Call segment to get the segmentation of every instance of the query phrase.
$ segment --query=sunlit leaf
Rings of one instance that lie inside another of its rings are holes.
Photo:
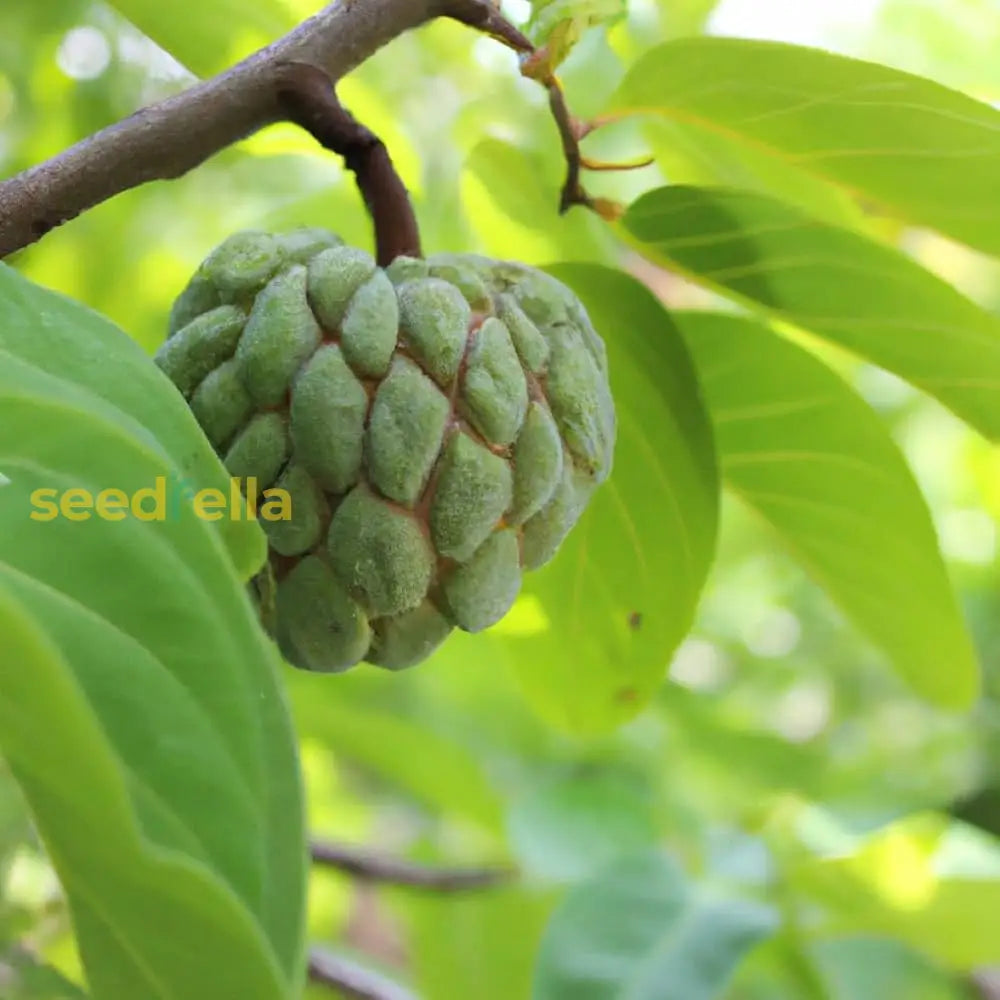
[[[277,654],[264,635],[218,535],[178,491],[182,472],[154,433],[182,403],[126,335],[78,308],[7,273],[0,298],[4,334],[19,328],[26,302],[35,304],[39,321],[30,348],[8,337],[0,366],[0,467],[8,481],[0,489],[0,630],[5,644],[0,666],[0,747],[23,791],[66,892],[94,1000],[146,996],[182,1000],[234,995],[271,1000],[295,994],[303,974],[304,850],[301,797],[291,729],[277,679]],[[106,489],[121,490],[127,500],[149,490],[142,509],[94,511],[96,498]],[[190,462],[203,448],[198,432],[180,423],[169,444]],[[75,506],[48,507],[68,489],[78,490]],[[79,354],[55,357],[72,335],[80,340]],[[145,386],[148,397],[140,407],[129,379]],[[104,387],[93,376],[98,363],[104,366]],[[74,355],[82,361],[77,382],[71,365]]]
[[[737,190],[678,186],[651,191],[632,205],[622,223],[650,256],[720,290],[761,307],[862,356],[933,395],[987,437],[1000,441],[1000,322],[947,284],[900,252],[851,231],[827,225],[773,198]]]
[[[1000,254],[1000,111],[931,81],[887,67],[818,50],[770,42],[708,37],[674,40],[649,51],[634,64],[608,110],[642,112],[699,125],[757,148],[879,204],[884,210],[910,222],[936,229],[979,250]]]
[[[523,596],[512,612],[538,624],[520,636],[504,633],[520,681],[532,704],[550,721],[576,731],[606,730],[635,715],[659,686],[674,649],[688,632],[714,551],[719,491],[711,431],[684,342],[668,315],[651,293],[629,276],[597,265],[561,264],[549,270],[579,295],[607,346],[609,372],[619,421],[613,473],[595,494],[583,516],[550,565],[525,577]]]
[[[85,390],[88,405],[99,406],[176,466],[178,484],[201,489],[214,488],[229,492],[228,476],[180,394],[143,351],[107,319],[69,299],[44,290],[20,277],[13,269],[0,265],[0,350],[10,352],[36,369],[67,383],[67,392]],[[225,518],[208,524],[221,535],[242,578],[249,579],[264,563],[267,539],[255,520]]]
[[[820,900],[828,913],[823,925],[826,933],[867,933],[888,936],[910,945],[949,967],[963,971],[1000,962],[1000,942],[992,915],[1000,911],[1000,845],[992,838],[972,834],[943,815],[921,814],[894,823],[865,839],[852,850],[835,857],[804,861],[795,867],[794,882],[797,889]]]
[[[768,154],[752,144],[746,144],[699,124],[657,118],[647,122],[645,128],[654,154],[667,179],[674,185],[703,185],[745,189],[775,196],[804,210],[818,219],[838,225],[856,227],[862,224],[863,215],[850,195],[796,165]]]
[[[890,656],[898,671],[925,697],[952,708],[966,708],[979,688],[976,657],[948,579],[927,506],[903,457],[878,416],[840,378],[809,353],[758,324],[740,317],[711,313],[675,313],[694,357],[713,421],[725,484],[762,515],[851,620]]]

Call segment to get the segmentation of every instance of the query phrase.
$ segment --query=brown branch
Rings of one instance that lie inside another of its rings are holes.
[[[548,81],[549,104],[558,129],[567,166],[567,175],[562,192],[560,204],[560,213],[564,213],[576,204],[592,207],[591,199],[582,186],[581,177],[582,159],[580,147],[580,131],[568,108],[562,88],[554,78]]]
[[[969,978],[970,986],[977,991],[983,1000],[1000,1000],[1000,967],[989,967],[977,970]]]
[[[314,948],[309,956],[308,975],[310,981],[339,990],[342,994],[355,1000],[418,1000],[417,996],[388,978],[355,962],[322,949]]]
[[[223,73],[94,134],[50,160],[0,183],[0,259],[34,242],[50,230],[119,193],[151,181],[176,178],[190,171],[224,148],[285,117],[280,94],[290,63],[306,64],[324,72],[334,83],[395,37],[438,16],[449,16],[489,32],[498,13],[488,0],[338,0],[282,38]]]
[[[326,148],[342,156],[347,166],[354,174],[374,225],[379,266],[386,266],[400,255],[422,256],[417,221],[407,192],[382,141],[353,118],[338,101],[333,84],[325,72],[307,64],[288,64],[278,91],[279,101],[285,117],[308,131]]]
[[[453,0],[449,7],[448,16],[491,37],[517,52],[524,54],[532,54],[535,50],[533,43],[518,29],[505,18],[497,7],[489,0]]]
[[[451,893],[492,887],[510,880],[515,874],[512,870],[503,868],[432,868],[416,865],[394,858],[377,855],[350,846],[325,842],[314,842],[311,846],[311,855],[314,862],[320,865],[332,867],[365,881],[387,883],[444,893]]]
[[[387,264],[398,254],[420,255],[419,237],[409,200],[383,144],[340,106],[335,95],[335,82],[393,38],[439,16],[452,18],[500,41],[521,55],[522,71],[547,87],[569,170],[561,201],[561,212],[579,203],[612,218],[615,206],[588,196],[579,179],[584,166],[579,144],[589,127],[572,118],[557,80],[551,73],[536,77],[530,69],[536,51],[529,39],[504,17],[492,0],[338,0],[285,36],[221,74],[100,131],[48,161],[0,183],[0,260],[35,242],[52,229],[122,192],[155,180],[177,179],[222,149],[277,121],[290,120],[309,130],[322,144],[343,156],[356,176],[375,226],[380,263]]]

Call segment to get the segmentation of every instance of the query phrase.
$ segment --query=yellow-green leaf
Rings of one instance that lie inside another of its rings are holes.
[[[760,514],[857,627],[886,652],[902,676],[923,696],[948,708],[968,708],[978,692],[978,663],[941,557],[929,510],[903,457],[878,416],[843,380],[808,352],[756,323],[739,317],[706,312],[675,313],[696,364],[711,415],[725,484]]]
[[[987,437],[1000,441],[1000,322],[936,276],[900,252],[853,231],[826,224],[772,197],[732,189],[677,186],[652,191],[634,202],[622,220],[626,230],[652,259],[823,337],[874,362],[934,396]]]
[[[758,149],[878,204],[886,213],[939,231],[980,250],[1000,255],[1000,110],[926,79],[887,67],[810,48],[770,42],[704,37],[671,41],[647,52],[632,67],[608,110],[641,112],[701,126]]]

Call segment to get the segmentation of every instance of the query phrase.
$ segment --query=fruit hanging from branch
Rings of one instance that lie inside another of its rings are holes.
[[[396,670],[424,660],[455,627],[475,633],[496,623],[511,608],[525,573],[549,562],[611,467],[616,428],[604,346],[578,299],[556,279],[529,266],[468,255],[398,256],[384,269],[368,254],[321,230],[304,229],[282,235],[254,232],[233,235],[208,256],[174,306],[169,335],[156,360],[182,392],[232,476],[288,491],[291,519],[261,522],[269,536],[270,560],[255,587],[265,621],[289,662],[306,669],[337,672],[364,660]]]

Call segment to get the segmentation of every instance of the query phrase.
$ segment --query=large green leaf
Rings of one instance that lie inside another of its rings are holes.
[[[858,227],[864,224],[864,214],[848,193],[830,184],[796,165],[763,152],[756,146],[744,144],[733,138],[696,123],[658,118],[646,122],[644,130],[656,159],[668,181],[674,185],[716,185],[771,194],[803,209],[816,218],[838,225]]]
[[[913,947],[931,959],[958,970],[968,971],[978,966],[1000,964],[1000,844],[942,816],[922,813],[891,824],[835,857],[806,859],[794,866],[793,883],[797,891],[815,897],[828,911],[821,929],[826,933],[868,933],[892,937]]]
[[[680,870],[663,854],[652,851],[620,860],[598,876],[574,889],[554,916],[543,941],[533,992],[534,1000],[708,1000],[720,996],[732,974],[746,953],[776,929],[776,915],[766,906],[689,884]]]
[[[177,401],[173,388],[143,372],[152,365],[122,332],[103,326],[91,349],[105,362],[107,385],[92,387],[55,363],[35,364],[35,357],[55,354],[61,346],[52,329],[85,342],[97,324],[92,315],[38,289],[0,297],[0,329],[22,322],[27,301],[38,305],[38,343],[19,357],[17,342],[0,352],[0,468],[7,481],[0,489],[0,631],[6,643],[0,667],[0,746],[23,790],[68,896],[94,1000],[140,997],[186,1000],[232,995],[274,1000],[294,995],[302,978],[305,852],[301,795],[291,727],[277,678],[278,656],[264,635],[218,534],[177,491],[183,472],[146,426],[115,403],[120,380],[145,380],[151,423],[165,422]],[[80,512],[47,520],[36,490],[81,490],[91,498],[112,487],[131,497],[161,481],[170,497],[150,521],[128,513],[120,520]],[[197,430],[176,429],[172,445],[187,457],[203,447]],[[3,288],[26,282],[8,274]]]
[[[0,264],[0,350],[10,352],[40,371],[68,381],[73,388],[91,393],[82,405],[99,407],[151,448],[161,452],[176,468],[178,485],[204,489],[217,488],[228,492],[229,478],[180,394],[159,368],[152,364],[141,348],[104,317],[71,300],[24,280],[12,269]],[[262,566],[266,553],[266,537],[256,521],[226,518],[210,524],[222,537],[241,577],[247,579]]]
[[[171,3],[163,3],[158,0],[113,0],[111,5],[143,32],[196,75],[208,76],[219,72],[264,44],[286,33],[296,25],[296,19],[284,0],[255,0],[249,3],[242,0],[175,0]]]
[[[1000,254],[1000,111],[931,81],[886,67],[813,49],[777,43],[720,38],[689,38],[666,43],[648,52],[631,68],[609,110],[643,112],[700,125],[751,145],[879,204],[888,212],[913,223],[931,227],[985,252]]]
[[[948,707],[967,707],[977,694],[978,672],[975,655],[945,571],[928,508],[903,457],[877,415],[840,378],[808,352],[749,319],[715,313],[683,312],[675,313],[697,366],[713,421],[724,481],[767,520],[853,622],[890,656],[900,673],[924,696]]]
[[[524,594],[506,624],[495,631],[510,647],[521,684],[536,708],[558,725],[584,732],[611,728],[637,713],[660,685],[673,651],[688,631],[713,556],[718,512],[718,483],[710,428],[684,342],[665,310],[650,292],[629,276],[598,265],[562,264],[549,269],[579,295],[607,346],[608,366],[619,419],[613,474],[598,490],[582,518],[549,566],[525,577]]]
[[[632,205],[623,220],[626,230],[658,261],[770,311],[867,358],[930,393],[992,440],[1000,440],[1000,322],[905,255],[852,231],[829,226],[773,198],[737,190],[670,186],[648,193]]]

